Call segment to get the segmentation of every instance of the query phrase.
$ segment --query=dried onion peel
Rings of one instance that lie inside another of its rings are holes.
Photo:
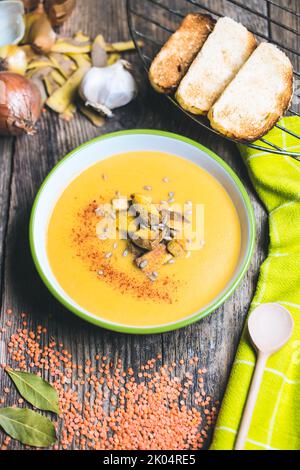
[[[129,63],[123,60],[120,60],[110,66],[100,68],[96,67],[92,67],[85,75],[81,83],[79,92],[81,97],[84,101],[86,106],[90,106],[107,117],[112,117],[113,115],[112,110],[125,105],[132,101],[135,97],[137,93],[137,86],[135,80],[129,71],[130,67]]]
[[[13,72],[18,74],[24,75],[27,69],[28,64],[27,57],[25,52],[22,48],[15,45],[8,45],[0,48],[0,70]]]
[[[32,81],[18,74],[7,72],[0,72],[0,135],[15,135],[26,134],[33,135],[35,132],[35,125],[40,115],[42,106],[41,96],[38,88]]]

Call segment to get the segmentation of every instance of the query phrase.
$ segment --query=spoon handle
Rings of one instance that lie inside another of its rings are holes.
[[[243,414],[238,433],[235,445],[235,450],[243,450],[250,426],[252,418],[253,413],[257,399],[258,394],[260,387],[268,355],[263,353],[259,352],[255,369],[251,384],[248,395],[247,401],[244,409]]]

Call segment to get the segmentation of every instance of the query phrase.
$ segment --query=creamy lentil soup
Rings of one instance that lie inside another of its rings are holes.
[[[224,188],[212,176],[195,164],[183,158],[164,153],[143,151],[117,155],[99,162],[86,170],[70,183],[56,203],[49,223],[47,249],[50,264],[56,278],[66,293],[84,309],[106,320],[132,326],[152,326],[174,322],[196,313],[212,301],[226,286],[231,279],[237,265],[241,246],[241,227],[235,206]],[[163,250],[167,253],[166,261],[152,278],[147,276],[141,267],[145,267],[145,262],[136,263],[135,259],[145,254],[128,248],[128,242],[116,235],[114,239],[99,236],[99,207],[112,202],[119,195],[124,195],[129,199],[132,193],[156,202],[165,201],[183,205],[188,202],[194,206],[200,203],[204,208],[204,242],[199,249],[186,252],[186,256],[178,256],[165,248],[171,242],[163,240]]]

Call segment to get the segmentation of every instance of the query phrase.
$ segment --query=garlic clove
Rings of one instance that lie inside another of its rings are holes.
[[[92,67],[85,76],[80,87],[80,95],[87,105],[108,117],[112,117],[112,110],[124,106],[133,100],[137,93],[137,86],[135,80],[129,70],[128,71],[129,65],[126,61],[120,60],[110,66],[101,68]]]
[[[21,0],[24,6],[26,12],[30,11],[36,8],[37,8],[38,4],[39,4],[39,0]]]
[[[24,35],[25,31],[25,26],[23,18],[24,12],[24,8],[23,4],[19,1],[15,0],[9,1],[0,1],[0,29],[1,33],[0,40],[0,47],[10,44],[16,44],[20,42]]]

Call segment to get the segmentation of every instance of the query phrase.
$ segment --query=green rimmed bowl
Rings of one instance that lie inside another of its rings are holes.
[[[69,310],[85,320],[98,326],[119,332],[145,334],[164,332],[180,328],[195,322],[209,314],[221,305],[235,290],[245,274],[250,263],[254,248],[255,240],[255,222],[253,210],[247,193],[239,178],[223,160],[211,151],[194,141],[175,134],[160,131],[148,130],[123,131],[105,135],[95,139],[77,148],[58,163],[45,180],[37,195],[32,211],[30,223],[30,243],[33,259],[40,275],[45,284],[52,294]],[[226,190],[235,205],[240,221],[242,233],[242,241],[239,259],[235,272],[223,291],[206,306],[193,314],[171,323],[141,327],[112,322],[95,315],[81,307],[62,289],[51,269],[47,254],[47,235],[49,219],[57,201],[70,182],[89,167],[100,161],[117,154],[142,150],[153,151],[160,151],[179,156],[195,163],[215,178]]]

